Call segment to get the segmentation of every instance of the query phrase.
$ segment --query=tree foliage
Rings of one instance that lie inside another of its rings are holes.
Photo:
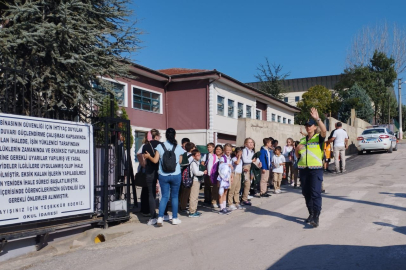
[[[310,118],[308,113],[313,106],[318,110],[320,118],[323,120],[326,118],[325,115],[337,111],[337,99],[331,91],[325,87],[321,85],[317,85],[310,88],[307,92],[303,94],[302,99],[297,103],[297,107],[301,109],[301,113],[297,114],[295,120],[296,124],[303,124]]]
[[[0,21],[0,64],[26,71],[31,78],[31,85],[37,95],[43,99],[47,99],[50,108],[72,108],[79,105],[82,107],[89,104],[89,100],[97,98],[97,94],[92,87],[89,81],[97,81],[99,76],[122,77],[129,76],[125,56],[138,49],[140,31],[135,27],[135,22],[127,21],[132,12],[126,7],[130,0],[34,0],[30,1],[22,0],[4,1]],[[27,83],[26,78],[17,77],[23,83]]]
[[[260,90],[278,99],[283,99],[286,90],[283,85],[283,81],[289,76],[289,73],[282,73],[283,66],[275,64],[270,64],[268,58],[266,58],[266,64],[260,64],[257,69],[258,73],[254,76],[260,83],[259,91]]]
[[[344,73],[341,80],[334,88],[340,93],[340,96],[345,96],[342,92],[352,87],[356,82],[361,88],[365,89],[368,94],[373,101],[374,113],[376,121],[385,122],[385,111],[389,106],[391,111],[393,109],[391,104],[393,84],[397,76],[394,66],[395,62],[393,58],[387,57],[385,53],[377,51],[376,50],[368,66],[358,66],[345,69]]]
[[[374,111],[372,107],[372,101],[367,92],[356,83],[347,91],[343,91],[341,97],[342,101],[340,109],[340,121],[347,122],[351,115],[351,109],[355,109],[357,117],[366,121],[371,122],[374,115]]]

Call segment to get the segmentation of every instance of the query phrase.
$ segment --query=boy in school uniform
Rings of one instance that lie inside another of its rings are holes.
[[[274,193],[277,194],[281,193],[280,187],[281,185],[283,173],[283,166],[285,163],[285,158],[281,153],[282,150],[280,146],[276,146],[278,147],[275,147],[274,155],[272,159],[272,166],[274,186]]]
[[[187,168],[186,167],[190,165],[193,160],[193,157],[191,152],[195,149],[195,144],[190,142],[189,142],[185,144],[185,151],[186,151],[183,155],[181,166],[183,173],[183,170]],[[186,209],[188,202],[190,194],[190,188],[185,188],[181,183],[180,193],[180,197],[179,195],[180,201],[180,210],[182,211],[186,211]]]
[[[268,138],[264,138],[263,140],[263,144],[264,144],[260,151],[261,154],[259,158],[262,164],[261,176],[260,185],[260,197],[267,197],[271,196],[267,193],[267,186],[270,176],[270,171],[272,168],[272,161],[271,157],[270,148],[272,145],[272,141]]]
[[[203,156],[201,160],[201,165],[205,166],[207,171],[207,173],[203,176],[204,178],[204,199],[205,197],[204,203],[208,205],[211,205],[212,199],[212,195],[211,191],[212,187],[210,176],[212,166],[212,162],[214,154],[214,149],[215,147],[214,143],[208,143],[207,146],[208,153]]]
[[[199,177],[204,176],[202,175],[207,174],[207,171],[200,171],[199,168],[201,156],[200,150],[195,149],[191,151],[193,159],[193,160],[190,165],[190,173],[193,180],[193,184],[191,188],[190,187],[189,208],[189,217],[191,218],[200,217],[201,213],[197,211],[198,201],[200,189],[200,184]]]

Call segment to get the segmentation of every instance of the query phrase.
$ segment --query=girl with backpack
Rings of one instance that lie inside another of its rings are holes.
[[[176,138],[176,131],[172,128],[168,128],[166,131],[166,137],[167,141],[158,145],[155,149],[155,155],[153,158],[147,151],[144,156],[154,163],[159,163],[158,176],[162,194],[162,198],[159,205],[159,211],[157,225],[159,227],[163,226],[163,219],[166,206],[171,195],[173,217],[172,224],[175,225],[182,223],[178,216],[178,198],[181,181],[181,172],[180,165],[184,151],[181,146],[177,144]]]
[[[210,160],[209,161],[210,165],[207,166],[210,167],[210,179],[212,186],[212,207],[214,208],[218,208],[219,191],[218,178],[218,171],[219,161],[223,154],[223,148],[221,145],[217,145],[214,150],[214,154],[212,159]]]
[[[288,138],[286,142],[286,144],[283,149],[283,154],[285,158],[286,177],[287,183],[293,186],[294,186],[294,183],[292,175],[292,168],[294,156],[294,141],[292,138]]]
[[[219,192],[219,199],[220,209],[219,214],[226,214],[228,215],[231,211],[227,209],[226,205],[227,201],[227,194],[233,180],[232,177],[232,173],[233,169],[231,153],[233,152],[231,144],[227,143],[224,147],[224,154],[220,157],[219,162],[219,174],[218,178]]]

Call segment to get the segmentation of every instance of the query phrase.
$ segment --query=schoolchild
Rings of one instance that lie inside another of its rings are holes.
[[[281,150],[282,150],[280,146],[277,146],[275,149],[273,158],[272,159],[272,164],[273,170],[272,168],[274,179],[274,193],[276,194],[281,193],[280,186],[281,186],[283,171],[283,166],[285,163],[285,157],[281,154]]]
[[[191,218],[200,217],[201,213],[197,211],[198,202],[200,189],[200,184],[199,177],[201,177],[205,174],[207,174],[207,171],[200,171],[199,168],[201,156],[200,150],[195,149],[191,151],[193,159],[193,160],[190,165],[190,173],[193,180],[193,184],[190,189],[189,206],[189,217]]]
[[[271,196],[267,193],[267,187],[270,176],[270,171],[272,168],[272,163],[270,149],[272,142],[269,138],[264,138],[263,141],[263,145],[260,151],[261,154],[259,158],[262,164],[261,176],[260,185],[260,197],[267,197]]]
[[[242,155],[243,166],[244,182],[242,198],[242,205],[251,206],[251,202],[248,201],[248,196],[250,191],[251,181],[250,169],[251,169],[252,158],[255,152],[254,151],[254,144],[255,144],[254,140],[250,138],[246,138],[244,142],[244,147]]]
[[[212,166],[212,162],[215,157],[214,153],[214,149],[215,147],[214,143],[208,143],[207,146],[208,153],[203,156],[201,160],[201,166],[202,164],[205,168],[206,166],[207,173],[203,176],[204,178],[204,203],[210,205],[212,202],[212,193],[211,195],[212,186],[210,178],[211,170]]]
[[[181,142],[182,146],[182,150],[183,148],[187,153],[186,148],[187,147],[185,147],[187,143],[190,143],[190,139],[188,138],[182,138]]]
[[[292,176],[293,178],[294,188],[297,188],[299,186],[298,183],[299,172],[298,165],[298,159],[295,154],[294,156],[292,166]],[[300,143],[299,141],[295,141],[294,146],[294,152]]]
[[[211,193],[212,195],[212,207],[214,208],[218,208],[219,206],[219,194],[218,175],[218,171],[219,161],[223,154],[223,148],[221,145],[217,145],[214,150],[214,154],[212,159],[208,161],[208,166],[210,166],[210,179],[212,187]]]
[[[233,172],[233,181],[231,182],[231,186],[228,193],[228,201],[229,209],[232,210],[243,209],[243,208],[240,204],[240,195],[239,195],[241,187],[241,178],[243,163],[241,157],[242,159],[242,149],[238,147],[237,147],[234,152],[234,157],[232,158]]]
[[[186,151],[183,155],[181,166],[182,174],[185,169],[190,165],[193,160],[193,157],[191,152],[195,149],[195,144],[188,141],[185,145],[185,151]],[[190,195],[190,188],[186,188],[182,184],[180,188],[180,193],[179,197],[180,201],[180,211],[186,211],[186,209]]]
[[[219,214],[229,214],[231,211],[227,209],[226,205],[227,203],[227,194],[233,180],[232,177],[232,172],[233,170],[231,152],[232,154],[232,148],[231,144],[226,143],[224,147],[223,155],[219,159],[219,170],[218,168],[219,174],[218,178],[219,194],[219,199],[220,209]]]
[[[284,146],[282,154],[283,154],[285,158],[286,178],[289,184],[293,186],[294,185],[292,179],[292,163],[294,155],[294,142],[292,138],[288,138],[286,142],[286,145]]]

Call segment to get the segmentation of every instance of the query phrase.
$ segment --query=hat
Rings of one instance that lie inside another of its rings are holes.
[[[305,126],[311,126],[316,124],[316,122],[312,119],[308,119],[306,123],[305,122]]]

